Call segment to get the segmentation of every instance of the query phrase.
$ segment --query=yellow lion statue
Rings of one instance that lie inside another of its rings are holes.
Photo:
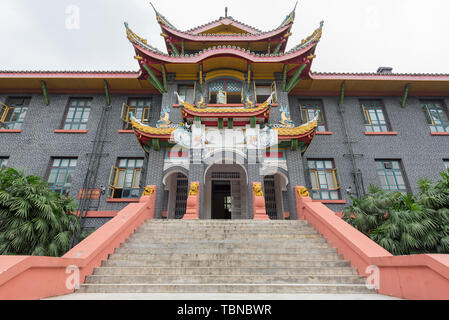
[[[254,190],[256,196],[263,196],[263,194],[262,187],[260,183],[255,183],[253,187],[253,191]]]
[[[301,197],[309,197],[309,193],[307,188],[303,186],[299,186],[297,189],[298,195]]]
[[[193,182],[190,184],[190,188],[189,195],[196,195],[198,194],[199,184],[198,182]]]
[[[143,196],[150,196],[152,195],[154,191],[154,187],[149,185],[144,188]]]

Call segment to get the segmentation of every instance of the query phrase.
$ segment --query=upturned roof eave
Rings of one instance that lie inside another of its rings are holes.
[[[234,55],[255,63],[279,63],[284,62],[286,63],[290,60],[297,58],[306,53],[318,43],[314,42],[305,47],[292,52],[290,52],[279,54],[255,54],[244,49],[233,47],[228,48],[227,46],[208,49],[204,51],[200,51],[199,53],[194,55],[174,56],[166,54],[163,54],[149,50],[135,43],[132,44],[138,51],[154,59],[167,63],[198,63],[208,58],[219,55]]]

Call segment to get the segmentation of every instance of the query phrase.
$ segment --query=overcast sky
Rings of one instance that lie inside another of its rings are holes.
[[[392,66],[394,72],[409,73],[449,73],[449,0],[300,0],[296,12],[296,17],[287,49],[291,48],[313,32],[319,25],[320,21],[324,20],[323,35],[317,49],[311,71],[330,72],[375,72],[379,66]],[[0,70],[123,70],[136,71],[139,67],[133,58],[134,52],[125,35],[124,20],[140,36],[147,39],[149,44],[166,51],[153,10],[148,0],[0,0],[0,37],[2,45],[0,52]],[[155,7],[174,25],[181,30],[189,29],[224,16],[224,7],[228,6],[228,16],[264,31],[277,28],[294,6],[297,0],[152,0]],[[79,24],[75,14],[79,10]]]

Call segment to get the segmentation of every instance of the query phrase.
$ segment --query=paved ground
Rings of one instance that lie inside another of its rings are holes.
[[[204,293],[206,294],[196,293],[177,294],[169,293],[119,293],[115,294],[111,293],[76,293],[45,299],[46,300],[227,300],[311,300],[400,300],[399,298],[376,294],[224,294]]]

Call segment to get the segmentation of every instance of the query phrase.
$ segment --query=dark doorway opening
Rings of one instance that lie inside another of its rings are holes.
[[[211,219],[231,219],[231,186],[230,181],[212,181],[212,212]]]

